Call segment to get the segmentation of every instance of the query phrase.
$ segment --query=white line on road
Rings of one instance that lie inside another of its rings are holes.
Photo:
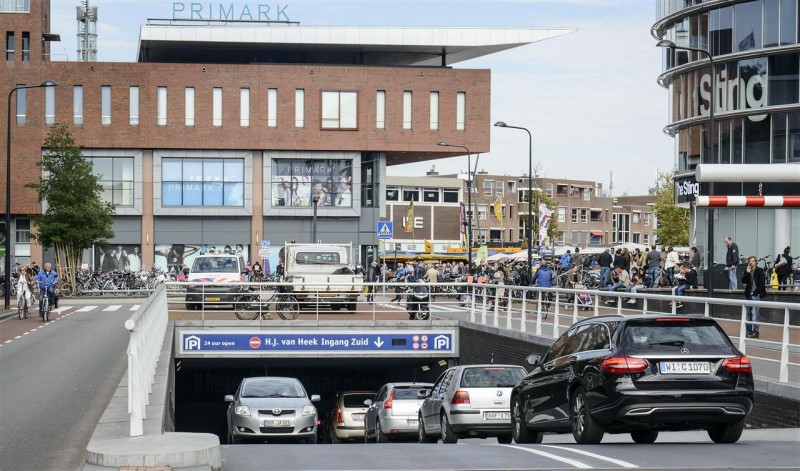
[[[115,311],[121,308],[123,306],[121,305],[111,305],[102,310],[105,312],[110,311]]]
[[[23,335],[27,335],[31,333],[33,331],[30,331],[23,333]]]
[[[69,309],[69,306],[62,306],[58,308],[56,308],[51,310],[51,312],[58,313],[60,313]]]
[[[17,339],[21,338],[21,334],[20,336],[16,336],[15,339]]]
[[[577,468],[586,469],[593,469],[593,467],[579,461],[573,460],[568,458],[564,458],[559,456],[536,449],[510,445],[498,445],[503,447],[516,449],[534,454],[541,456],[567,464],[568,464]]]
[[[605,461],[621,466],[625,468],[638,468],[638,466],[631,463],[597,454],[582,450],[559,446],[551,445],[542,445],[540,446],[559,449],[576,453],[591,457],[600,460]]]
[[[81,308],[76,310],[75,312],[88,312],[93,310],[97,308],[98,306],[91,305],[89,306],[85,306]]]
[[[3,343],[6,344],[13,342],[13,339],[10,339],[6,341]]]
[[[134,305],[132,305],[129,310],[132,311],[136,311],[141,306],[138,304]]]

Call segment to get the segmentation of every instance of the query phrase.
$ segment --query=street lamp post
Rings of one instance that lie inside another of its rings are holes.
[[[467,215],[467,232],[466,230],[467,237],[468,273],[470,273],[472,269],[472,195],[471,182],[472,184],[471,175],[471,153],[467,146],[461,145],[450,144],[444,141],[438,143],[438,146],[463,148],[467,153],[468,157],[467,178],[467,194],[468,202],[467,206],[468,210]]]
[[[5,272],[4,289],[4,309],[10,309],[11,267],[10,261],[11,249],[11,173],[11,132],[12,122],[11,103],[12,97],[17,90],[34,88],[53,87],[57,85],[54,81],[47,80],[38,85],[25,85],[17,86],[9,92],[7,102],[7,144],[6,167],[6,186],[5,231],[5,261],[4,268]]]
[[[527,258],[528,269],[528,274],[530,277],[532,266],[532,247],[533,243],[532,238],[532,220],[533,214],[532,197],[533,183],[532,160],[532,137],[531,133],[527,128],[509,125],[502,121],[498,121],[493,125],[496,127],[524,130],[529,135],[529,165],[528,178],[529,178],[527,195],[528,205],[528,223],[525,231],[528,243]]]
[[[711,163],[715,163],[716,157],[714,149],[715,140],[715,126],[714,117],[717,92],[716,87],[716,72],[713,57],[709,50],[676,45],[672,40],[662,40],[657,43],[657,47],[690,51],[701,53],[708,58],[711,71],[711,93],[709,101],[710,146],[710,150],[713,159]],[[707,288],[707,297],[713,297],[713,269],[714,247],[714,207],[707,207],[708,224],[707,245],[708,245],[707,274],[705,281]],[[713,183],[710,183],[709,194],[713,188]]]
[[[311,243],[316,243],[317,237],[317,207],[320,200],[320,196],[314,196],[312,200],[313,202],[313,215],[312,226]]]

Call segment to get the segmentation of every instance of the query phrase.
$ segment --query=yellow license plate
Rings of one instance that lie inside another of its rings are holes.
[[[220,297],[207,297],[206,296],[205,301],[212,302],[216,302],[220,301]]]
[[[336,297],[336,294],[332,293],[322,293],[321,292],[320,297]]]

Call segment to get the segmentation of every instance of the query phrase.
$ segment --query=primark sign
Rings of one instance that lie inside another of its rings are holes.
[[[172,19],[178,20],[183,19],[218,20],[280,21],[291,21],[286,12],[288,5],[252,4],[219,3],[211,2],[172,2]]]

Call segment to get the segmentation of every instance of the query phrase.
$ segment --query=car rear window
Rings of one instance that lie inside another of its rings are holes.
[[[729,348],[731,344],[727,336],[717,324],[712,321],[677,321],[668,319],[661,321],[654,320],[641,323],[628,323],[622,334],[622,344],[627,352],[651,352],[660,351],[671,352],[685,348],[697,350],[711,350],[722,347]]]
[[[236,257],[224,257],[208,257],[196,258],[193,264],[192,272],[197,273],[224,273],[239,272],[239,268]]]
[[[410,386],[408,387],[398,387],[394,389],[394,399],[419,399],[418,392],[419,390],[428,389],[432,386]]]
[[[460,386],[464,388],[514,387],[526,374],[525,369],[520,367],[480,367],[478,368],[466,368],[463,373]]]
[[[340,254],[335,252],[298,252],[295,257],[295,262],[298,264],[340,264]]]
[[[346,408],[350,408],[365,407],[364,400],[370,399],[374,401],[375,397],[375,394],[346,394],[343,398],[343,406]]]

